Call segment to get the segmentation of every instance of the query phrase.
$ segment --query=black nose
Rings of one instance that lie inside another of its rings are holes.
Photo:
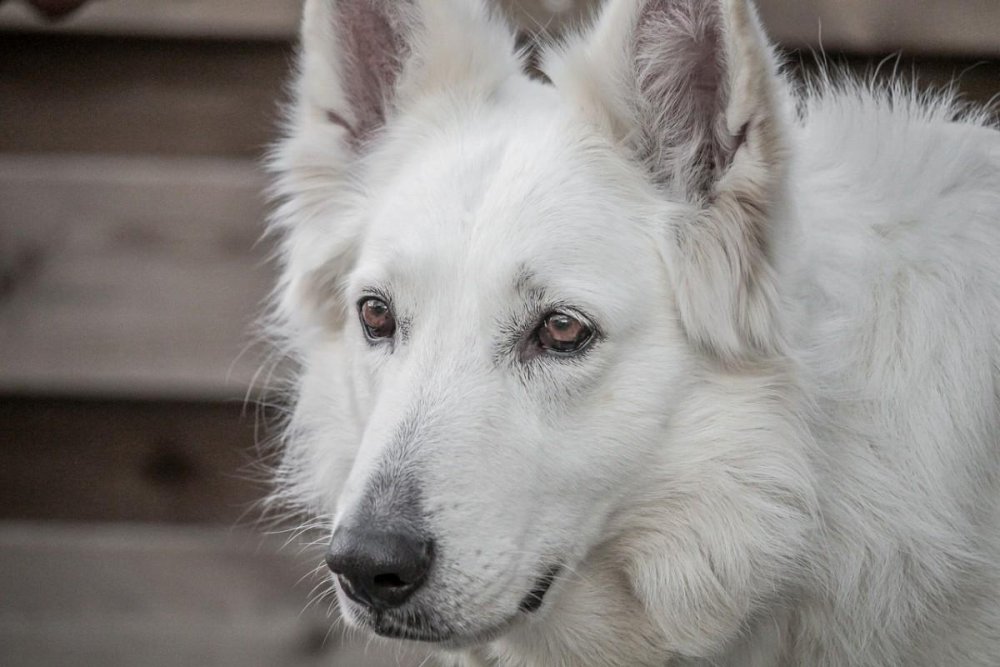
[[[347,528],[341,527],[334,532],[325,560],[330,570],[337,575],[346,595],[354,601],[374,609],[385,609],[399,606],[423,584],[432,563],[433,551],[432,542],[410,534],[380,531],[363,528]]]

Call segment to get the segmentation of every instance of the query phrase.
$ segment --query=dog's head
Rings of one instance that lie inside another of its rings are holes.
[[[612,3],[589,32],[555,47],[541,60],[547,81],[526,77],[511,31],[476,0],[307,0],[299,78],[289,135],[275,160],[283,203],[276,217],[285,234],[284,273],[277,310],[303,369],[283,467],[283,490],[331,519],[330,563],[346,618],[384,635],[462,645],[497,637],[543,606],[548,591],[618,531],[614,518],[646,492],[664,464],[672,421],[706,367],[751,367],[779,353],[769,247],[782,181],[782,152],[772,61],[752,10],[739,0],[627,0]],[[677,471],[694,470],[713,455],[673,452]]]

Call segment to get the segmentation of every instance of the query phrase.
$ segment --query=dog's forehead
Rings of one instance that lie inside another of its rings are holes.
[[[427,278],[436,266],[454,277],[462,272],[510,283],[526,273],[586,272],[596,275],[630,266],[639,252],[650,252],[648,194],[618,153],[602,137],[565,110],[495,106],[444,129],[436,128],[418,140],[396,139],[410,142],[391,178],[376,185],[369,195],[369,228],[364,255],[396,273],[412,273]]]

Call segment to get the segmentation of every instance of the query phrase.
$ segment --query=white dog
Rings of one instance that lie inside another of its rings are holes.
[[[501,665],[1000,666],[1000,133],[947,102],[922,102],[909,93],[827,83],[796,92],[780,75],[753,8],[741,0],[612,0],[593,27],[548,49],[540,63],[548,81],[526,77],[511,31],[478,0],[307,0],[296,105],[276,159],[284,265],[276,316],[301,369],[280,477],[281,495],[320,517],[332,535],[327,559],[346,621],[383,636],[431,642],[456,663]]]

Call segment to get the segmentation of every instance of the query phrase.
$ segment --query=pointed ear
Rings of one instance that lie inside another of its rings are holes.
[[[509,76],[521,72],[512,31],[488,11],[482,0],[306,0],[302,24],[297,78],[284,141],[277,147],[270,165],[277,178],[273,191],[281,204],[274,214],[274,226],[284,233],[284,272],[278,305],[278,319],[300,328],[317,324],[328,330],[342,324],[344,307],[336,295],[343,278],[352,267],[362,224],[351,212],[356,199],[352,181],[359,171],[359,159],[371,151],[387,127],[420,99],[446,91],[453,95],[486,95]]]
[[[302,25],[298,98],[299,113],[311,116],[300,120],[329,124],[342,132],[347,143],[355,149],[385,123],[388,108],[394,101],[396,85],[403,67],[411,52],[418,28],[415,8],[409,0],[393,2],[378,0],[306,0]]]
[[[303,17],[298,94],[299,111],[311,120],[341,129],[352,147],[358,149],[384,126],[388,118],[418,96],[430,94],[449,87],[489,88],[520,68],[515,54],[513,32],[487,10],[481,0],[306,0]]]
[[[775,353],[781,344],[776,322],[772,246],[781,212],[785,164],[785,151],[775,62],[756,15],[746,0],[628,0],[610,4],[591,34],[558,58],[550,75],[558,86],[568,86],[596,118],[646,171],[665,196],[690,204],[689,214],[671,230],[668,259],[676,287],[679,316],[691,341],[726,362],[740,362]]]

